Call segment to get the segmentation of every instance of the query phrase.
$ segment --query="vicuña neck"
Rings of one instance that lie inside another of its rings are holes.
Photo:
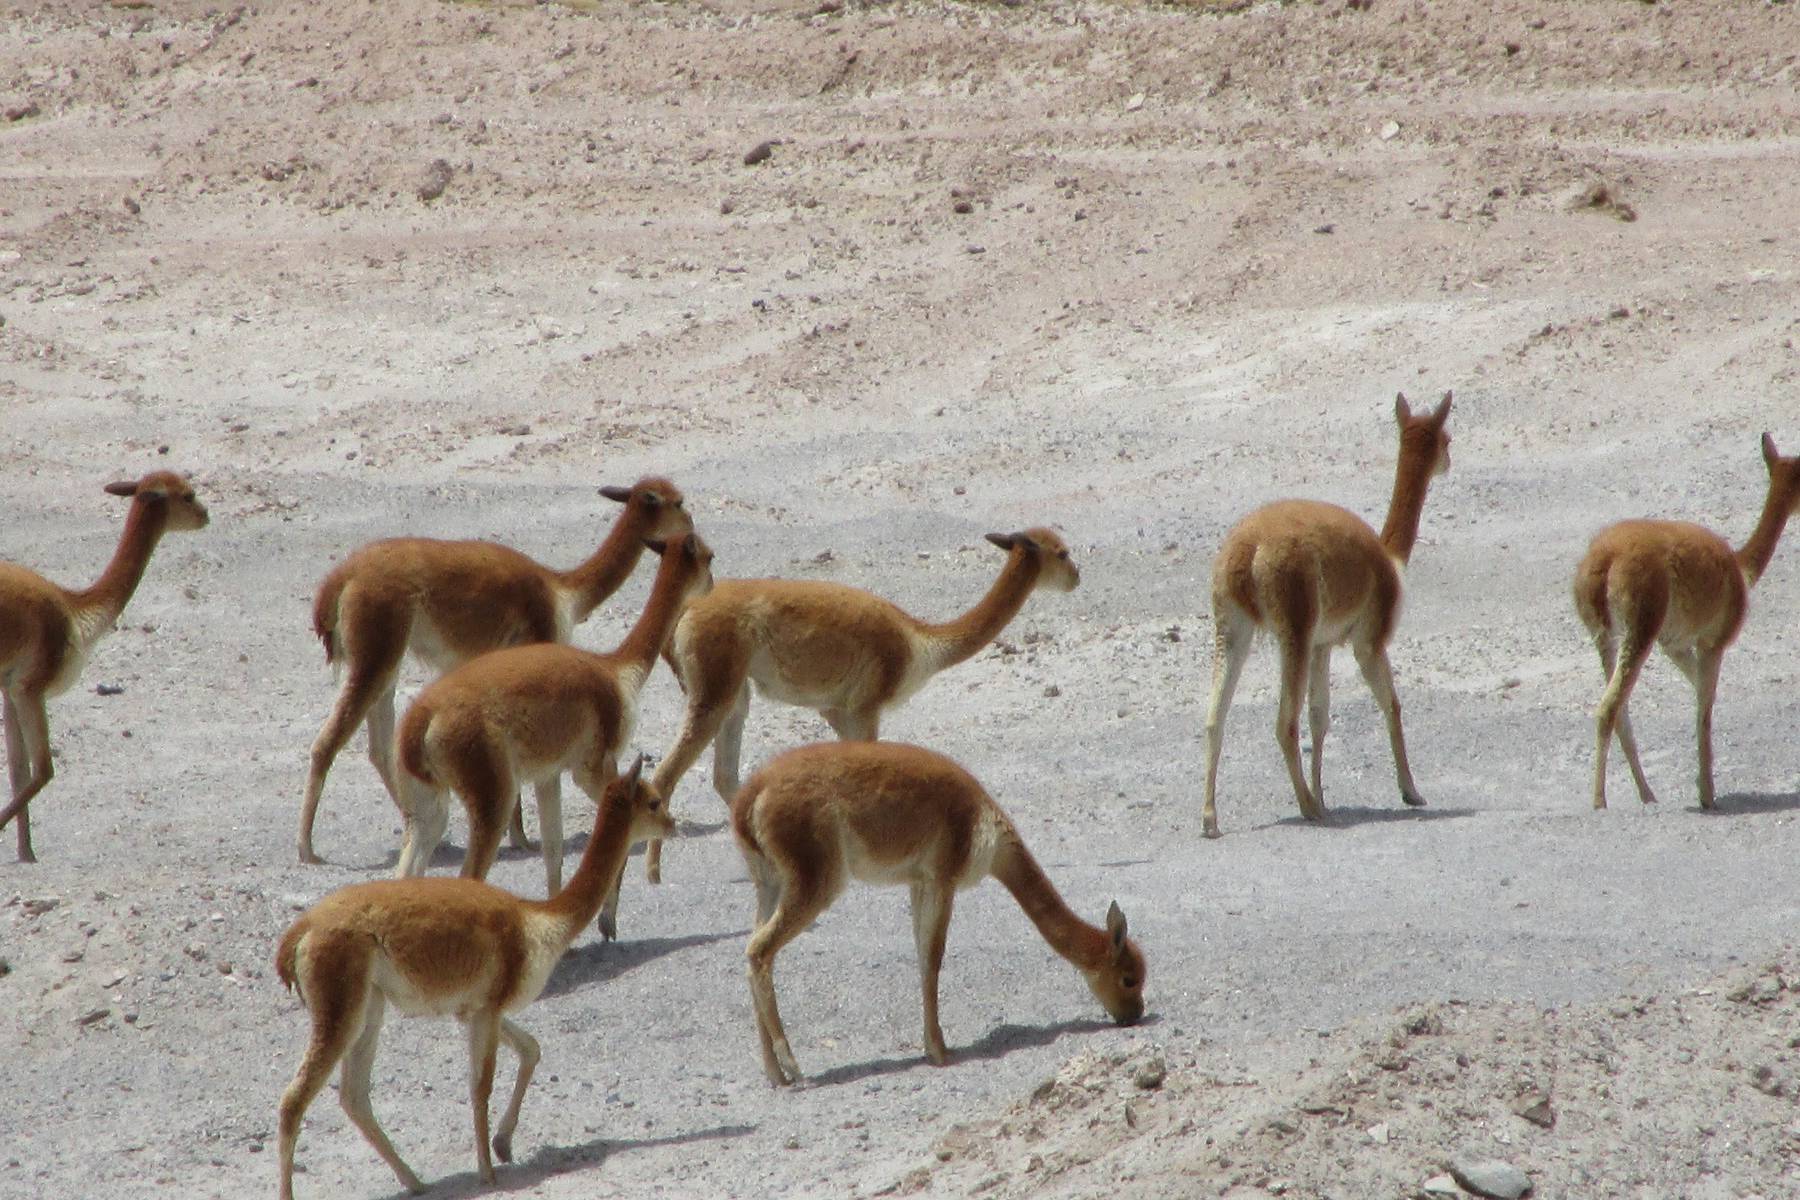
[[[1379,538],[1390,553],[1404,563],[1409,561],[1416,541],[1424,503],[1429,486],[1434,459],[1433,452],[1422,453],[1403,439],[1396,467],[1395,479],[1386,521]]]
[[[594,609],[621,586],[634,570],[644,549],[640,522],[629,506],[617,519],[606,537],[592,555],[572,570],[560,574],[560,581],[574,596],[573,617],[576,623],[584,621]]]
[[[629,664],[637,666],[647,675],[654,666],[680,613],[682,597],[686,586],[686,565],[681,558],[683,547],[672,543],[666,549],[644,609],[637,621],[616,650],[614,655]]]
[[[90,587],[71,596],[73,606],[80,610],[104,612],[106,618],[97,628],[107,628],[122,612],[140,583],[150,558],[166,527],[167,503],[133,501],[120,540],[110,561],[100,577]]]
[[[1037,582],[1042,567],[1035,556],[1023,550],[1013,549],[993,585],[977,604],[961,616],[947,623],[924,626],[925,633],[939,646],[937,666],[941,669],[965,661],[989,644],[1020,610]]]
[[[1736,555],[1748,582],[1753,585],[1768,566],[1788,519],[1790,506],[1787,497],[1782,495],[1773,479],[1756,527]]]
[[[1049,945],[1068,961],[1084,970],[1094,970],[1104,964],[1111,943],[1105,932],[1083,921],[1070,910],[1027,848],[1020,842],[1015,832],[1009,830],[1002,837],[992,872],[1009,891]]]
[[[543,910],[562,922],[565,941],[571,942],[598,914],[613,879],[617,877],[628,854],[631,819],[628,804],[603,800],[591,835],[577,869],[560,892],[542,903]]]

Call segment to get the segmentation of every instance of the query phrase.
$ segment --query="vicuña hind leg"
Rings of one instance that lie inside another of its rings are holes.
[[[731,670],[725,679],[704,677],[695,669],[683,676],[688,686],[688,705],[678,740],[658,765],[651,783],[671,806],[676,786],[708,744],[724,736],[721,728],[729,724],[733,712],[738,715],[730,737],[739,740],[749,700],[749,684],[743,670]],[[651,883],[660,883],[661,838],[648,841],[645,858],[646,879]],[[720,791],[728,802],[736,787],[737,747],[732,745],[728,764],[733,780],[733,791]],[[715,748],[715,788],[719,787],[725,756]]]
[[[1309,729],[1312,743],[1311,754],[1311,790],[1318,804],[1323,808],[1322,767],[1323,747],[1330,723],[1329,712],[1330,662],[1331,646],[1317,644],[1312,651],[1309,673],[1308,692]]]
[[[1246,619],[1234,613],[1215,612],[1215,638],[1212,692],[1205,729],[1206,751],[1203,815],[1203,835],[1209,838],[1220,837],[1216,814],[1216,780],[1222,745],[1224,724],[1236,686],[1253,644],[1254,626]]]
[[[879,710],[867,711],[853,711],[842,709],[822,710],[821,714],[841,741],[873,741],[879,738]]]
[[[1629,696],[1617,709],[1616,734],[1641,800],[1645,803],[1655,803],[1655,797],[1642,766],[1638,746],[1629,713]],[[1617,656],[1615,645],[1603,635],[1597,640],[1605,677],[1609,682],[1616,668]]]
[[[1425,807],[1426,801],[1417,788],[1410,769],[1402,728],[1400,704],[1393,683],[1391,666],[1384,648],[1358,645],[1354,648],[1360,669],[1385,718],[1401,797],[1406,806]]]
[[[1620,640],[1617,660],[1601,699],[1596,718],[1596,755],[1593,785],[1593,808],[1606,808],[1605,783],[1607,751],[1615,729],[1619,730],[1643,802],[1647,804],[1656,801],[1636,759],[1636,738],[1624,733],[1627,722],[1623,717],[1632,690],[1653,646],[1653,636],[1634,627],[1626,630]]]
[[[1299,711],[1307,689],[1307,678],[1312,652],[1309,626],[1302,625],[1296,630],[1280,631],[1280,689],[1275,734],[1301,814],[1307,821],[1322,821],[1325,817],[1323,806],[1312,793],[1303,775],[1299,753],[1298,723]]]
[[[1695,648],[1684,653],[1670,655],[1692,684],[1696,694],[1697,783],[1700,807],[1709,810],[1716,806],[1713,776],[1712,717],[1723,653],[1722,648],[1706,649]]]
[[[773,980],[774,958],[781,948],[806,929],[828,906],[834,892],[821,881],[803,881],[790,874],[771,917],[754,931],[747,946],[748,975],[766,1075],[774,1085],[783,1086],[801,1082],[804,1078],[793,1055],[780,1018]]]
[[[361,1031],[345,1055],[340,1081],[340,1102],[345,1112],[399,1179],[403,1187],[416,1194],[425,1191],[425,1186],[399,1155],[380,1125],[373,1109],[370,1095],[373,1064],[385,1009],[385,997],[377,990],[370,987]]]
[[[400,799],[392,761],[394,687],[407,636],[407,624],[378,615],[379,619],[351,629],[346,621],[342,652],[348,662],[344,682],[332,710],[313,744],[298,834],[299,862],[313,864],[321,862],[312,845],[314,823],[326,777],[338,754],[360,725],[369,720],[369,758],[396,803]]]

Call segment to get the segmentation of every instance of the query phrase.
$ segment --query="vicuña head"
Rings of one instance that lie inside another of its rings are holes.
[[[137,480],[107,484],[104,491],[132,501],[119,542],[107,567],[91,586],[78,590],[65,589],[23,566],[0,562],[0,694],[5,700],[4,721],[12,794],[0,817],[0,830],[15,819],[19,861],[34,862],[28,804],[55,776],[49,741],[46,699],[71,688],[98,641],[110,632],[141,580],[151,556],[165,531],[196,531],[208,525],[209,515],[185,477],[162,469]]]

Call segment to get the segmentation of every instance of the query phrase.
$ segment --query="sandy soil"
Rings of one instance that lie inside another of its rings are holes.
[[[1698,519],[1742,540],[1764,497],[1757,434],[1800,449],[1797,49],[1794,6],[1442,0],[1277,5],[710,3],[656,5],[10,0],[0,12],[0,556],[82,584],[106,561],[123,509],[100,485],[165,464],[191,472],[215,516],[208,531],[167,540],[119,629],[51,713],[59,775],[34,808],[39,866],[0,865],[0,1196],[240,1195],[272,1188],[274,1103],[297,1061],[307,1019],[268,968],[279,930],[324,891],[392,868],[400,823],[356,744],[330,779],[318,833],[326,868],[293,862],[306,751],[334,692],[306,618],[313,584],[349,548],[387,533],[497,537],[558,565],[584,555],[613,514],[594,486],[664,472],[683,485],[724,574],[788,574],[865,584],[930,617],[971,603],[1000,564],[981,533],[1053,522],[1075,546],[1083,587],[1034,599],[996,647],[934,682],[883,728],[964,760],[1008,808],[1075,908],[1097,919],[1116,896],[1151,960],[1150,1020],[1116,1031],[997,886],[960,903],[942,990],[955,1066],[924,1066],[904,895],[853,891],[781,959],[783,1009],[811,1087],[777,1093],[761,1077],[740,962],[752,901],[703,763],[676,797],[695,834],[670,847],[662,888],[630,875],[619,945],[580,942],[526,1022],[546,1048],[503,1187],[541,1197],[938,1194],[1414,1196],[1459,1157],[1506,1159],[1548,1196],[1800,1196],[1794,864],[1800,803],[1800,553],[1778,552],[1727,666],[1717,713],[1719,811],[1694,806],[1691,690],[1658,659],[1633,704],[1660,806],[1641,809],[1619,764],[1608,813],[1586,804],[1598,667],[1568,603],[1567,577],[1593,529],[1626,514]],[[1431,490],[1393,657],[1424,811],[1400,808],[1377,710],[1340,654],[1323,828],[1299,822],[1272,737],[1273,656],[1253,659],[1228,728],[1218,842],[1198,837],[1211,553],[1238,514],[1277,495],[1325,496],[1378,520],[1392,477],[1394,392],[1455,392],[1455,468]],[[394,1139],[439,1196],[475,1194],[461,1040],[447,1024],[390,1027],[374,1093]],[[391,1196],[395,1181],[324,1095],[301,1137],[303,1195]],[[813,715],[758,703],[745,736],[749,761],[826,732]],[[637,741],[653,753],[673,739],[679,696],[662,673],[647,688]],[[577,637],[609,648],[643,602],[642,572]],[[535,858],[508,852],[493,879],[528,892],[542,886]]]

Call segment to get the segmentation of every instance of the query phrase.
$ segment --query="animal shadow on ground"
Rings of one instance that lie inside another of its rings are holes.
[[[1066,1034],[1093,1033],[1117,1028],[1113,1022],[1096,1018],[1081,1018],[1040,1026],[1005,1024],[994,1027],[976,1041],[965,1046],[951,1046],[951,1068],[969,1062],[999,1058],[1017,1049],[1049,1045]],[[886,1058],[839,1066],[806,1076],[806,1086],[830,1086],[854,1082],[876,1076],[930,1065],[922,1052],[903,1058]],[[1160,1017],[1148,1013],[1138,1024],[1139,1028],[1160,1023]]]
[[[560,961],[542,995],[548,997],[603,983],[669,953],[728,939],[747,939],[750,930],[741,929],[664,938],[650,938],[609,943],[595,939],[571,948]]]
[[[1800,807],[1800,791],[1786,793],[1726,793],[1718,796],[1716,808],[1710,810],[1702,809],[1696,803],[1685,806],[1687,810],[1710,817],[1727,818],[1738,815],[1792,812]]]
[[[1310,822],[1296,813],[1253,827],[1256,831],[1284,826],[1289,827],[1327,829],[1368,824],[1440,820],[1477,815],[1477,810],[1471,808],[1343,806],[1328,808],[1324,822]]]
[[[577,1170],[590,1169],[622,1151],[738,1137],[754,1132],[755,1126],[738,1124],[721,1126],[668,1136],[637,1139],[595,1138],[574,1146],[542,1146],[525,1159],[509,1166],[497,1163],[498,1181],[491,1187],[482,1183],[476,1171],[465,1171],[430,1182],[430,1194],[435,1197],[450,1198],[529,1190],[551,1178]],[[410,1200],[410,1193],[402,1190],[392,1193],[394,1200]]]

